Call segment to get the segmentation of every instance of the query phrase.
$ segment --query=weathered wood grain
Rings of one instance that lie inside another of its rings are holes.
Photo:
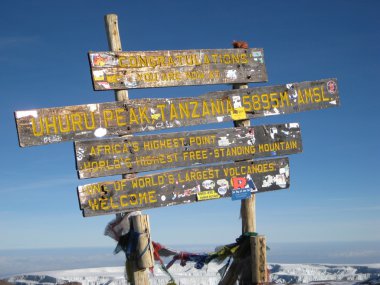
[[[175,86],[194,85],[217,84],[249,82],[267,82],[267,77],[263,49],[202,49],[198,50],[135,51],[131,52],[89,52],[89,59],[94,90],[126,89]]]
[[[226,161],[243,160],[256,158],[294,154],[302,151],[302,146],[300,130],[298,123],[283,124],[235,128],[229,128],[209,130],[162,134],[113,138],[100,140],[78,141],[74,143],[77,170],[79,179],[156,170],[185,166]]]
[[[251,192],[263,192],[288,188],[290,183],[289,162],[287,158],[280,158],[256,161],[244,161],[170,171],[157,174],[146,175],[135,178],[89,184],[78,187],[78,196],[80,207],[83,211],[84,216],[94,216],[114,213],[183,204],[212,199],[230,197],[232,189],[252,188]]]
[[[240,214],[241,218],[242,226],[242,234],[249,232],[256,232],[256,202],[255,195],[251,195],[250,197],[241,200]],[[233,122],[235,127],[249,127],[251,124],[251,119],[242,117],[237,120]],[[248,84],[233,84],[232,89],[247,89],[249,88]],[[255,250],[251,248],[251,251]]]
[[[54,108],[39,109],[15,112],[20,147],[45,144],[64,141],[125,135],[133,133],[220,122],[284,114],[335,107],[339,105],[339,95],[336,79],[325,79],[316,81],[296,83],[274,86],[213,92],[194,98],[150,99],[129,100],[125,102],[114,102],[82,105]]]

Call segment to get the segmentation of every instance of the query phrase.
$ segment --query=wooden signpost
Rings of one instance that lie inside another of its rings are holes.
[[[340,104],[337,80],[332,78],[273,86],[248,88],[247,82],[266,82],[267,78],[263,49],[239,46],[235,49],[214,49],[122,52],[116,15],[106,15],[106,28],[110,52],[92,52],[88,53],[94,90],[115,90],[116,102],[91,104],[20,111],[15,112],[20,147],[40,145],[75,140],[75,150],[76,166],[79,178],[87,178],[123,174],[123,179],[79,186],[77,190],[80,207],[86,217],[176,205],[229,197],[235,200],[242,199],[243,234],[256,232],[254,217],[255,193],[275,190],[288,189],[290,182],[288,158],[281,158],[252,161],[256,158],[286,155],[303,151],[298,123],[249,127],[250,119],[334,107]],[[126,89],[232,83],[234,90],[212,92],[193,98],[140,99],[130,100]],[[252,282],[256,284],[267,281],[265,271],[265,237],[251,237],[252,271]],[[137,136],[131,136],[135,133],[222,122],[233,121],[235,128]],[[148,284],[148,277],[144,269],[152,266],[152,249],[147,249],[146,261],[128,260],[128,271],[133,272],[132,284]],[[144,233],[144,243],[150,243],[148,217],[140,215],[133,220],[132,226]],[[220,284],[235,284],[237,276],[231,269]],[[138,176],[139,172],[165,169],[175,168],[169,171]],[[195,168],[194,164],[208,164]],[[237,267],[237,263],[232,263],[231,268]],[[139,251],[144,251],[140,244]]]
[[[250,160],[211,166],[205,166],[194,168],[188,168],[115,181],[90,184],[78,187],[78,195],[81,208],[85,217],[108,214],[182,204],[220,198],[231,197],[233,190],[242,191],[247,188],[250,193],[262,192],[285,189],[289,187],[289,162],[287,158],[254,161]]]
[[[263,82],[267,81],[267,76],[264,61],[264,56],[263,49],[203,49],[199,50],[150,51],[120,52],[89,52],[89,58],[94,89],[99,90],[124,89],[175,86],[193,85],[218,84],[248,82]]]
[[[300,129],[297,123],[259,126],[244,128],[231,128],[164,134],[113,138],[100,140],[80,141],[75,142],[76,164],[79,178],[88,178],[155,170],[200,164],[247,159],[274,156],[281,156],[301,152],[302,148]]]
[[[254,118],[335,107],[339,105],[339,96],[336,78],[322,80],[266,87],[260,87],[208,93],[196,98],[148,99],[126,100],[128,101],[91,104],[54,108],[38,109],[15,112],[20,147],[62,142],[63,141],[126,135],[138,132],[167,129],[171,128]]]

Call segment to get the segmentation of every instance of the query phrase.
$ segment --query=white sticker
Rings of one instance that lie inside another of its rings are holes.
[[[241,97],[239,96],[232,96],[233,106],[236,110],[236,108],[241,108],[242,106],[241,101]]]
[[[228,187],[225,187],[223,186],[218,188],[218,193],[223,196],[224,195],[227,193]]]
[[[263,181],[262,187],[264,188],[269,187],[273,184],[274,178],[272,175],[267,175]]]
[[[280,112],[277,108],[273,108],[273,109],[269,111],[265,110],[264,112],[264,116],[268,116],[281,114],[280,113]]]
[[[286,178],[284,174],[279,174],[275,176],[275,182],[279,187],[284,188],[286,187]]]
[[[248,143],[247,141],[248,145],[254,145],[256,140],[255,137],[254,129],[252,129],[254,128],[250,129],[250,131],[246,133],[245,137],[250,139],[248,141]]]
[[[53,135],[45,137],[43,139],[44,144],[45,143],[53,143],[62,141],[62,137],[59,135]]]
[[[137,83],[135,81],[131,81],[125,80],[124,82],[124,86],[132,88],[137,86]]]
[[[98,128],[94,131],[94,135],[97,137],[102,137],[106,135],[107,133],[107,129],[103,128]]]
[[[220,137],[218,141],[218,145],[221,146],[229,146],[230,144],[230,142],[227,137]]]
[[[228,181],[225,179],[220,179],[218,180],[217,181],[217,185],[221,186],[222,187],[228,187],[229,185]]]
[[[215,182],[211,180],[206,180],[202,182],[202,185],[205,189],[209,190],[210,189],[214,189],[215,187]]]
[[[272,127],[271,129],[270,127],[270,135],[273,141],[275,139],[275,135],[278,134],[278,131],[276,127]]]
[[[278,174],[274,176],[270,175],[265,176],[262,187],[269,187],[274,184],[275,184],[282,188],[286,188],[287,183],[286,180],[286,174]]]
[[[98,84],[104,88],[106,89],[110,89],[111,88],[108,82],[99,82],[96,84]]]
[[[286,88],[289,89],[293,88],[293,84],[286,84]]]
[[[95,104],[89,104],[87,105],[91,113],[92,112],[93,112],[97,110],[97,105]]]
[[[38,115],[36,110],[31,110],[33,111],[17,111],[16,113],[16,117],[17,119],[22,118],[28,116],[34,116],[32,117],[37,118]]]
[[[237,71],[235,70],[228,70],[226,76],[227,78],[232,79],[236,79],[237,77],[237,73],[236,75]]]
[[[84,149],[80,147],[79,147],[77,151],[76,152],[76,156],[78,161],[81,161],[84,157]]]
[[[104,74],[103,70],[94,70],[93,72],[93,76],[95,81],[104,80]]]
[[[286,177],[289,177],[289,165],[286,165],[286,166],[279,169],[279,173],[281,174],[285,174]]]
[[[262,57],[262,52],[260,51],[253,51],[252,53],[253,57]]]
[[[291,100],[296,101],[297,97],[298,99],[298,94],[296,89],[295,89],[293,84],[286,84],[286,88],[288,89],[288,95]]]
[[[290,123],[288,124],[289,128],[299,128],[299,124],[297,123]]]

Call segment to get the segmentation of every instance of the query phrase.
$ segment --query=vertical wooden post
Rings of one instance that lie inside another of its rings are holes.
[[[149,215],[138,215],[132,217],[132,221],[134,228],[135,232],[140,233],[140,237],[138,241],[137,249],[137,253],[139,257],[137,261],[139,269],[143,269],[150,268],[154,266],[153,261],[154,257],[153,256],[152,245],[150,237],[150,232]]]
[[[255,200],[255,196],[254,194],[249,198],[245,199],[241,201],[241,208],[242,228],[242,232],[243,234],[249,232],[255,232],[256,230],[256,225]],[[246,120],[234,121],[234,126],[237,127],[246,127],[250,126],[250,119]],[[249,87],[245,84],[235,84],[233,89],[244,89]]]
[[[255,196],[253,193],[250,198],[245,199],[241,201],[241,207],[242,229],[242,233],[256,232],[256,203]],[[259,274],[260,270],[259,269],[260,266],[266,268],[266,263],[264,265],[259,262],[264,259],[256,259],[257,256],[256,253],[258,249],[257,246],[256,237],[250,237],[251,261],[252,283],[256,284],[260,282],[263,282]],[[249,118],[244,120],[234,121],[234,127],[247,127],[251,125]],[[248,84],[234,84],[232,89],[248,89]],[[237,43],[234,47],[241,47],[248,48],[248,44],[243,42],[242,44]],[[266,262],[266,256],[264,261]],[[265,243],[265,237],[264,240]]]
[[[149,279],[146,268],[153,267],[153,253],[150,254],[142,254],[146,257],[143,262],[140,260],[136,260],[128,261],[127,266],[130,273],[128,277],[133,280],[130,280],[131,284],[136,285],[149,285]],[[118,23],[118,19],[117,15],[113,14],[109,14],[104,17],[107,37],[109,48],[112,51],[122,51],[122,47],[119,32]],[[150,234],[149,222],[147,216],[144,218],[140,217],[132,220],[133,227],[136,231]],[[128,92],[127,90],[116,90],[115,93],[115,101],[125,101],[129,99]],[[145,235],[140,235],[143,241],[139,240],[140,245],[151,240],[147,239],[143,240]],[[148,252],[151,252],[152,247],[149,243],[149,248]],[[123,175],[123,178],[131,177],[131,175]],[[152,257],[150,261],[148,257]]]
[[[242,200],[241,205],[242,230],[243,234],[247,232],[256,232],[255,205],[255,195],[252,195],[250,198]],[[234,121],[234,127],[250,127],[250,119],[245,119],[243,120]],[[249,45],[245,42],[234,42],[233,44],[234,48],[243,48],[247,49]],[[248,89],[248,84],[233,84],[233,89]]]
[[[249,198],[245,199],[241,201],[241,207],[242,229],[242,233],[252,232],[256,232],[255,206],[255,196],[254,194]],[[237,271],[239,266],[238,262],[235,259],[230,266],[224,278],[219,283],[219,285],[231,285],[235,284],[238,277]],[[252,257],[252,253],[256,251],[256,246],[255,242],[250,241],[251,259],[251,276],[250,280],[241,280],[240,283],[247,284],[247,282],[252,282],[254,285],[254,275],[258,270],[256,267],[259,265],[253,261]],[[234,127],[246,127],[250,126],[250,119],[245,119],[241,120],[234,121]],[[233,89],[247,89],[249,85],[245,84],[233,84]],[[244,42],[239,42],[233,45],[236,48],[248,48],[248,44]]]
[[[264,283],[269,282],[267,273],[266,260],[266,241],[264,236],[256,236],[254,237],[250,237],[251,252],[252,268],[252,283],[255,284]],[[254,251],[251,249],[255,249]]]
[[[120,38],[118,24],[118,18],[116,14],[109,14],[104,17],[109,50],[114,51],[122,51],[121,41]],[[118,101],[124,101],[129,99],[128,92],[127,90],[116,90],[115,93],[115,100]]]

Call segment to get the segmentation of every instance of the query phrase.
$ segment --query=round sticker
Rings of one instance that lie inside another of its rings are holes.
[[[331,94],[335,94],[337,90],[337,86],[335,82],[333,81],[328,81],[327,84],[327,91]]]
[[[97,128],[94,132],[94,135],[97,137],[102,137],[106,135],[107,133],[107,129],[103,128],[99,127],[101,128]]]
[[[227,193],[228,187],[224,186],[222,186],[218,188],[218,193],[221,195],[225,195]]]
[[[211,180],[206,180],[202,182],[202,186],[206,189],[208,190],[209,189],[214,189],[215,186],[215,182]]]
[[[225,179],[221,179],[217,180],[217,185],[224,187],[228,187],[229,185],[228,181]]]

